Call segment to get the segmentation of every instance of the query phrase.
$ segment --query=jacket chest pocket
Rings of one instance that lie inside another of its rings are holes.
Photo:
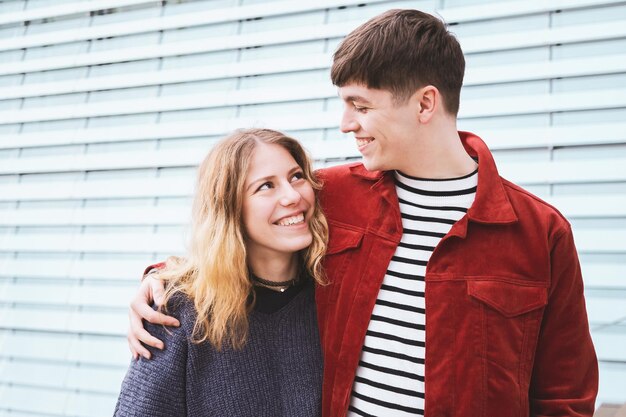
[[[472,303],[471,316],[474,322],[473,326],[477,343],[474,347],[477,354],[484,359],[488,367],[497,367],[493,371],[506,373],[523,384],[526,378],[524,374],[529,374],[538,336],[539,329],[544,308],[547,303],[548,289],[540,283],[515,283],[491,279],[477,279],[467,281],[467,291]]]
[[[324,268],[329,284],[326,286],[318,289],[319,302],[336,302],[338,295],[340,286],[363,240],[363,233],[358,231],[331,224],[328,249],[324,259]]]

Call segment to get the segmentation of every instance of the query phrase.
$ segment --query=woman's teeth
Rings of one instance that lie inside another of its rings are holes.
[[[284,218],[277,222],[278,225],[283,226],[290,226],[296,224],[302,223],[304,220],[304,214],[302,213],[300,214],[295,216]]]

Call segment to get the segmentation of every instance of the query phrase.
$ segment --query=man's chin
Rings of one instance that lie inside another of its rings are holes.
[[[377,171],[384,170],[384,169],[380,164],[375,161],[374,161],[370,159],[364,158],[363,157],[362,162],[365,168],[369,171]]]

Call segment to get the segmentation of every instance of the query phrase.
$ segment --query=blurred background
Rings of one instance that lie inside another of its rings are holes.
[[[303,141],[321,167],[359,159],[353,140],[338,131],[341,104],[328,76],[332,53],[341,38],[367,19],[390,8],[416,8],[442,16],[458,36],[468,61],[460,115],[460,127],[483,136],[493,150],[502,175],[559,207],[573,225],[584,274],[592,332],[600,360],[601,386],[598,402],[626,402],[626,44],[626,1],[578,0],[424,0],[402,1],[358,0],[277,1],[241,0],[152,1],[140,0],[0,0],[0,416],[110,416],[130,358],[125,338],[128,304],[146,265],[183,252],[195,167],[216,140],[236,127],[263,126],[284,130]]]

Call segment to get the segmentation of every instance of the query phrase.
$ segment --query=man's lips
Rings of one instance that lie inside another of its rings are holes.
[[[355,137],[358,148],[362,148],[364,147],[373,141],[374,141],[374,138],[370,137]]]

